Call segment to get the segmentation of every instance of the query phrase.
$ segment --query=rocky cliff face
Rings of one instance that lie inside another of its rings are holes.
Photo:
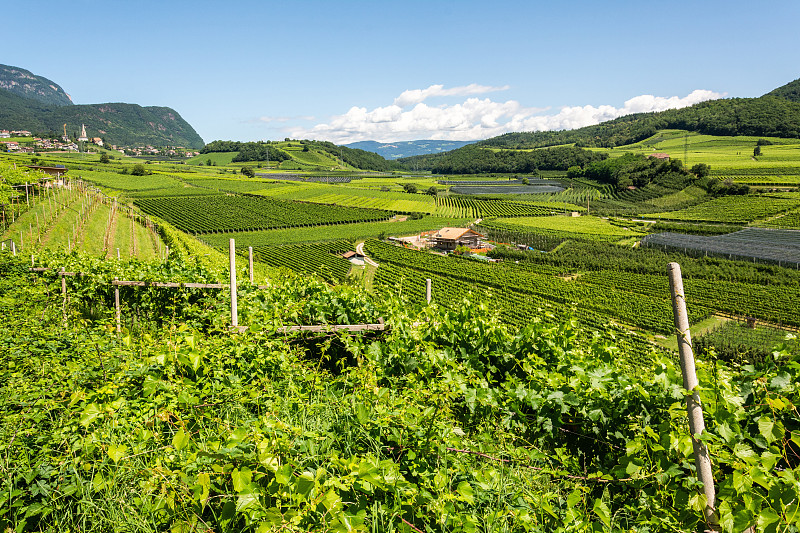
[[[58,84],[44,77],[35,75],[28,70],[17,67],[0,64],[0,89],[4,89],[24,98],[32,99],[44,104],[54,106],[65,106],[73,104],[71,98]]]

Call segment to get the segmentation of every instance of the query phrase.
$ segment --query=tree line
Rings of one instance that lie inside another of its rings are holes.
[[[513,173],[534,174],[539,170],[565,170],[573,166],[583,166],[606,159],[608,155],[572,147],[557,147],[541,150],[525,151],[493,150],[476,145],[469,145],[446,153],[422,155],[399,159],[406,169],[429,170],[435,174],[469,174],[493,172],[500,173]]]

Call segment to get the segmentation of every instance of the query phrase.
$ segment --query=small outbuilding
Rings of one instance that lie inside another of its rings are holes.
[[[346,251],[341,257],[345,259],[356,265],[363,265],[364,263],[365,256],[354,251]]]

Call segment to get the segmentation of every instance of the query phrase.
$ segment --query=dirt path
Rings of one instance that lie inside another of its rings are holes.
[[[356,246],[356,252],[359,254],[364,256],[365,260],[366,263],[374,267],[378,267],[380,265],[370,258],[364,253],[363,246],[364,242],[360,243]]]

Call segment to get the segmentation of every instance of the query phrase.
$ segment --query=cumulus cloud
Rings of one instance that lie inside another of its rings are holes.
[[[488,98],[478,98],[471,95],[503,90],[508,87],[491,87],[473,84],[448,89],[441,85],[433,85],[425,89],[405,91],[390,105],[369,110],[364,107],[353,107],[344,114],[333,116],[328,122],[318,124],[310,128],[289,128],[285,130],[294,138],[309,138],[327,140],[337,143],[347,143],[365,140],[374,140],[387,142],[426,139],[455,140],[478,140],[516,131],[535,131],[573,129],[595,124],[629,114],[686,107],[703,101],[720,98],[726,95],[706,90],[695,90],[685,97],[642,95],[629,99],[620,108],[611,105],[591,106],[565,106],[553,114],[542,114],[548,109],[527,107],[514,100],[496,102]],[[427,99],[443,96],[471,96],[460,103],[432,106],[424,103]]]

